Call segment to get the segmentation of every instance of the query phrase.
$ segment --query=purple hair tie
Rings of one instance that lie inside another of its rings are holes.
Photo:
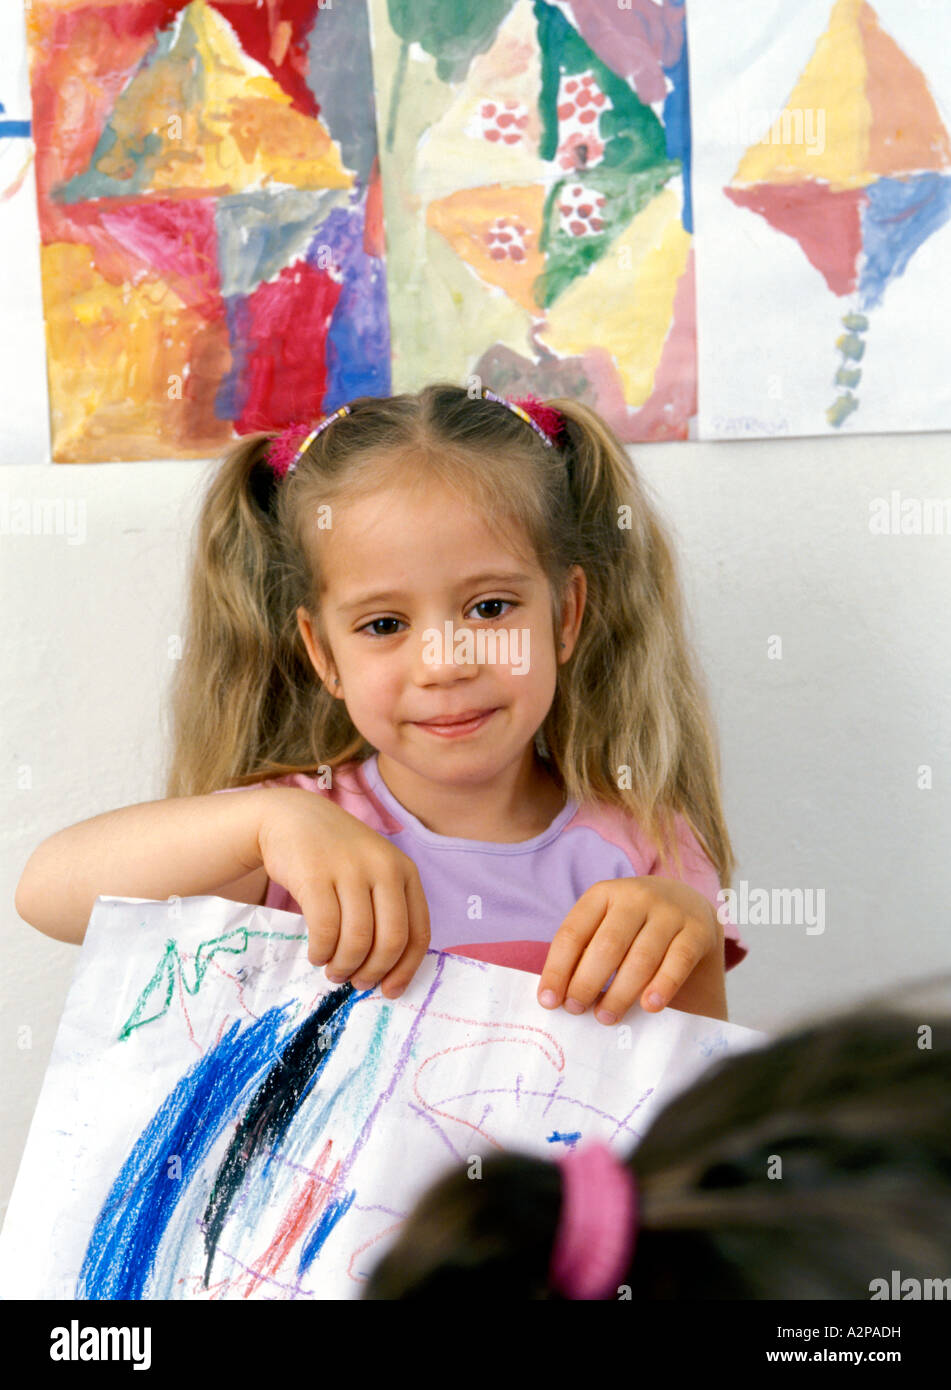
[[[320,421],[315,428],[309,424],[293,423],[272,439],[267,449],[267,460],[277,478],[282,479],[295,471],[300,458],[313,441],[325,429],[335,420],[351,413],[351,406],[345,405]]]
[[[628,1166],[604,1143],[595,1139],[582,1148],[570,1150],[555,1160],[561,1171],[563,1190],[562,1205],[549,1271],[552,1285],[567,1298],[575,1300],[602,1300],[612,1296],[630,1265],[635,1246],[638,1206],[636,1178]]]

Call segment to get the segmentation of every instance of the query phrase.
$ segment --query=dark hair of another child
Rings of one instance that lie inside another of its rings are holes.
[[[869,1299],[871,1281],[899,1269],[903,1278],[943,1279],[951,1275],[951,1019],[947,1012],[866,1006],[775,1039],[766,1046],[722,1059],[660,1113],[627,1161],[637,1177],[640,1209],[635,1252],[616,1295],[640,1299]],[[467,1163],[437,1181],[410,1212],[397,1240],[373,1270],[363,1296],[368,1299],[560,1299],[547,1278],[563,1192],[555,1162],[509,1151],[483,1158],[481,1177],[471,1179]]]

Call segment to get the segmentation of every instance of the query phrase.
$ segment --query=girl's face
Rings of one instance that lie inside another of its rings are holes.
[[[580,625],[585,595],[584,573],[573,567],[559,631],[554,633],[550,589],[542,569],[509,551],[478,512],[467,509],[457,495],[436,482],[421,492],[398,487],[333,510],[333,527],[320,533],[322,568],[327,581],[322,610],[330,651],[320,647],[305,609],[298,610],[298,623],[312,663],[331,694],[344,699],[351,719],[365,739],[383,754],[422,778],[448,784],[485,782],[524,758],[554,698],[557,664],[570,658]],[[435,732],[426,722],[475,712],[485,717],[451,737]]]

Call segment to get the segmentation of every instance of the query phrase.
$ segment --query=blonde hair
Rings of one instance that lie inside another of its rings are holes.
[[[708,705],[685,633],[681,596],[671,543],[622,445],[593,409],[568,397],[546,401],[566,418],[566,435],[551,449],[514,412],[452,384],[435,382],[416,394],[359,398],[304,451],[293,474],[278,482],[265,457],[272,434],[248,435],[229,452],[213,478],[201,508],[191,569],[185,648],[171,691],[172,753],[166,795],[180,797],[367,758],[375,751],[350,720],[345,706],[315,676],[297,625],[297,607],[305,607],[324,650],[331,651],[321,617],[322,572],[317,510],[372,494],[393,481],[422,489],[437,479],[507,535],[516,554],[528,546],[550,583],[554,640],[566,581],[574,563],[586,572],[586,602],[575,650],[557,669],[556,693],[541,730],[550,773],[571,799],[612,804],[633,816],[666,862],[680,863],[673,817],[683,815],[726,886],[735,862],[721,803],[717,749]],[[630,768],[630,787],[620,785],[623,768]]]

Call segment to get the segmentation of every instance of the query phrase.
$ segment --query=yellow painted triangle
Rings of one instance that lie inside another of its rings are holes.
[[[666,187],[640,212],[586,275],[577,279],[558,297],[537,337],[561,357],[581,356],[594,343],[612,355],[628,406],[640,407],[650,399],[663,348],[671,327],[676,289],[687,263],[692,238],[683,228],[680,194]]]
[[[865,0],[836,0],[828,24],[779,117],[762,140],[750,146],[739,165],[731,184],[735,186],[763,183],[794,183],[807,179],[828,183],[833,190],[864,186],[877,176],[869,169],[868,155],[872,113],[867,94],[867,61],[859,23]],[[810,113],[814,133],[820,120],[824,123],[824,137],[809,144],[804,140],[806,113]]]
[[[192,0],[177,19],[178,27],[168,51],[141,68],[118,99],[109,123],[116,142],[91,165],[87,176],[110,181],[104,192],[117,192],[114,180],[126,180],[133,192],[240,192],[274,183],[305,189],[352,187],[354,180],[322,121],[292,109],[292,100],[266,69],[245,53],[227,21],[204,0]]]

